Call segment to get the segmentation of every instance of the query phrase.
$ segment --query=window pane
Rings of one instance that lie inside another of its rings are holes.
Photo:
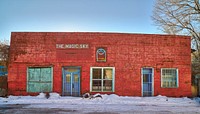
[[[102,75],[102,69],[93,69],[92,71],[93,79],[101,79],[102,77],[101,73]]]
[[[66,72],[78,72],[79,69],[75,68],[65,68]]]
[[[103,91],[112,91],[112,80],[104,80],[103,83]]]
[[[74,74],[74,82],[79,82],[79,75],[78,74]]]
[[[113,76],[112,70],[113,69],[104,69],[104,79],[112,79],[112,74]]]
[[[143,82],[152,82],[152,79],[151,76],[152,78],[151,74],[143,74]]]
[[[162,69],[162,87],[177,87],[177,70],[175,69]]]
[[[101,85],[101,80],[93,80],[92,83],[92,91],[101,91],[102,83]]]
[[[152,68],[143,68],[143,74],[152,74]]]
[[[66,74],[66,82],[69,83],[71,82],[71,74]]]
[[[150,91],[151,93],[152,89],[152,83],[143,83],[143,91],[145,92],[146,91]]]

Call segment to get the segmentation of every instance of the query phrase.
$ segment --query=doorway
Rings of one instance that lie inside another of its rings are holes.
[[[62,92],[64,96],[80,96],[80,67],[63,67],[63,92]]]
[[[198,89],[198,97],[200,97],[200,79],[198,79],[198,87],[197,85]]]
[[[145,96],[143,97],[148,96],[153,96],[153,68],[142,68],[142,96]]]

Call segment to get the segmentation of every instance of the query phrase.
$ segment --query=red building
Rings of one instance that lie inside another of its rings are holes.
[[[94,93],[116,94],[126,96],[152,96],[161,95],[178,97],[185,96],[191,96],[191,72],[190,37],[186,36],[165,35],[143,34],[115,33],[102,33],[68,32],[14,32],[11,34],[10,57],[10,61],[8,75],[8,94],[13,95],[35,95],[41,92],[56,92],[62,95],[77,96],[87,92]]]

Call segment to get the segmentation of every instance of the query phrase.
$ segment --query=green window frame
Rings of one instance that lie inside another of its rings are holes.
[[[52,74],[53,74],[52,71],[53,70],[52,67],[28,67],[27,70],[27,92],[51,92],[52,90],[52,82],[53,84],[52,77],[53,77]]]
[[[178,88],[178,69],[174,68],[161,68],[161,87],[164,88]]]
[[[115,78],[115,68],[113,67],[91,67],[90,70],[90,91],[93,92],[114,92]]]

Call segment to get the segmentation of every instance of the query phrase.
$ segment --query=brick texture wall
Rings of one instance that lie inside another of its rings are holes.
[[[10,60],[8,76],[8,94],[13,95],[27,95],[33,93],[27,93],[26,89],[27,85],[27,67],[38,66],[53,66],[53,91],[62,94],[62,66],[81,66],[81,93],[90,92],[90,67],[115,67],[115,91],[114,93],[119,95],[136,96],[142,96],[141,87],[142,89],[141,80],[141,68],[146,67],[152,67],[154,70],[154,95],[162,95],[179,97],[184,96],[191,96],[191,66],[190,43],[190,37],[186,36],[163,35],[145,34],[108,33],[97,33],[63,32],[13,32],[11,35],[10,56]],[[161,68],[178,68],[179,74],[179,88],[161,88]],[[107,62],[103,63],[96,62],[96,47],[107,47]],[[81,49],[60,49],[56,48],[56,44],[89,44],[89,48]]]

